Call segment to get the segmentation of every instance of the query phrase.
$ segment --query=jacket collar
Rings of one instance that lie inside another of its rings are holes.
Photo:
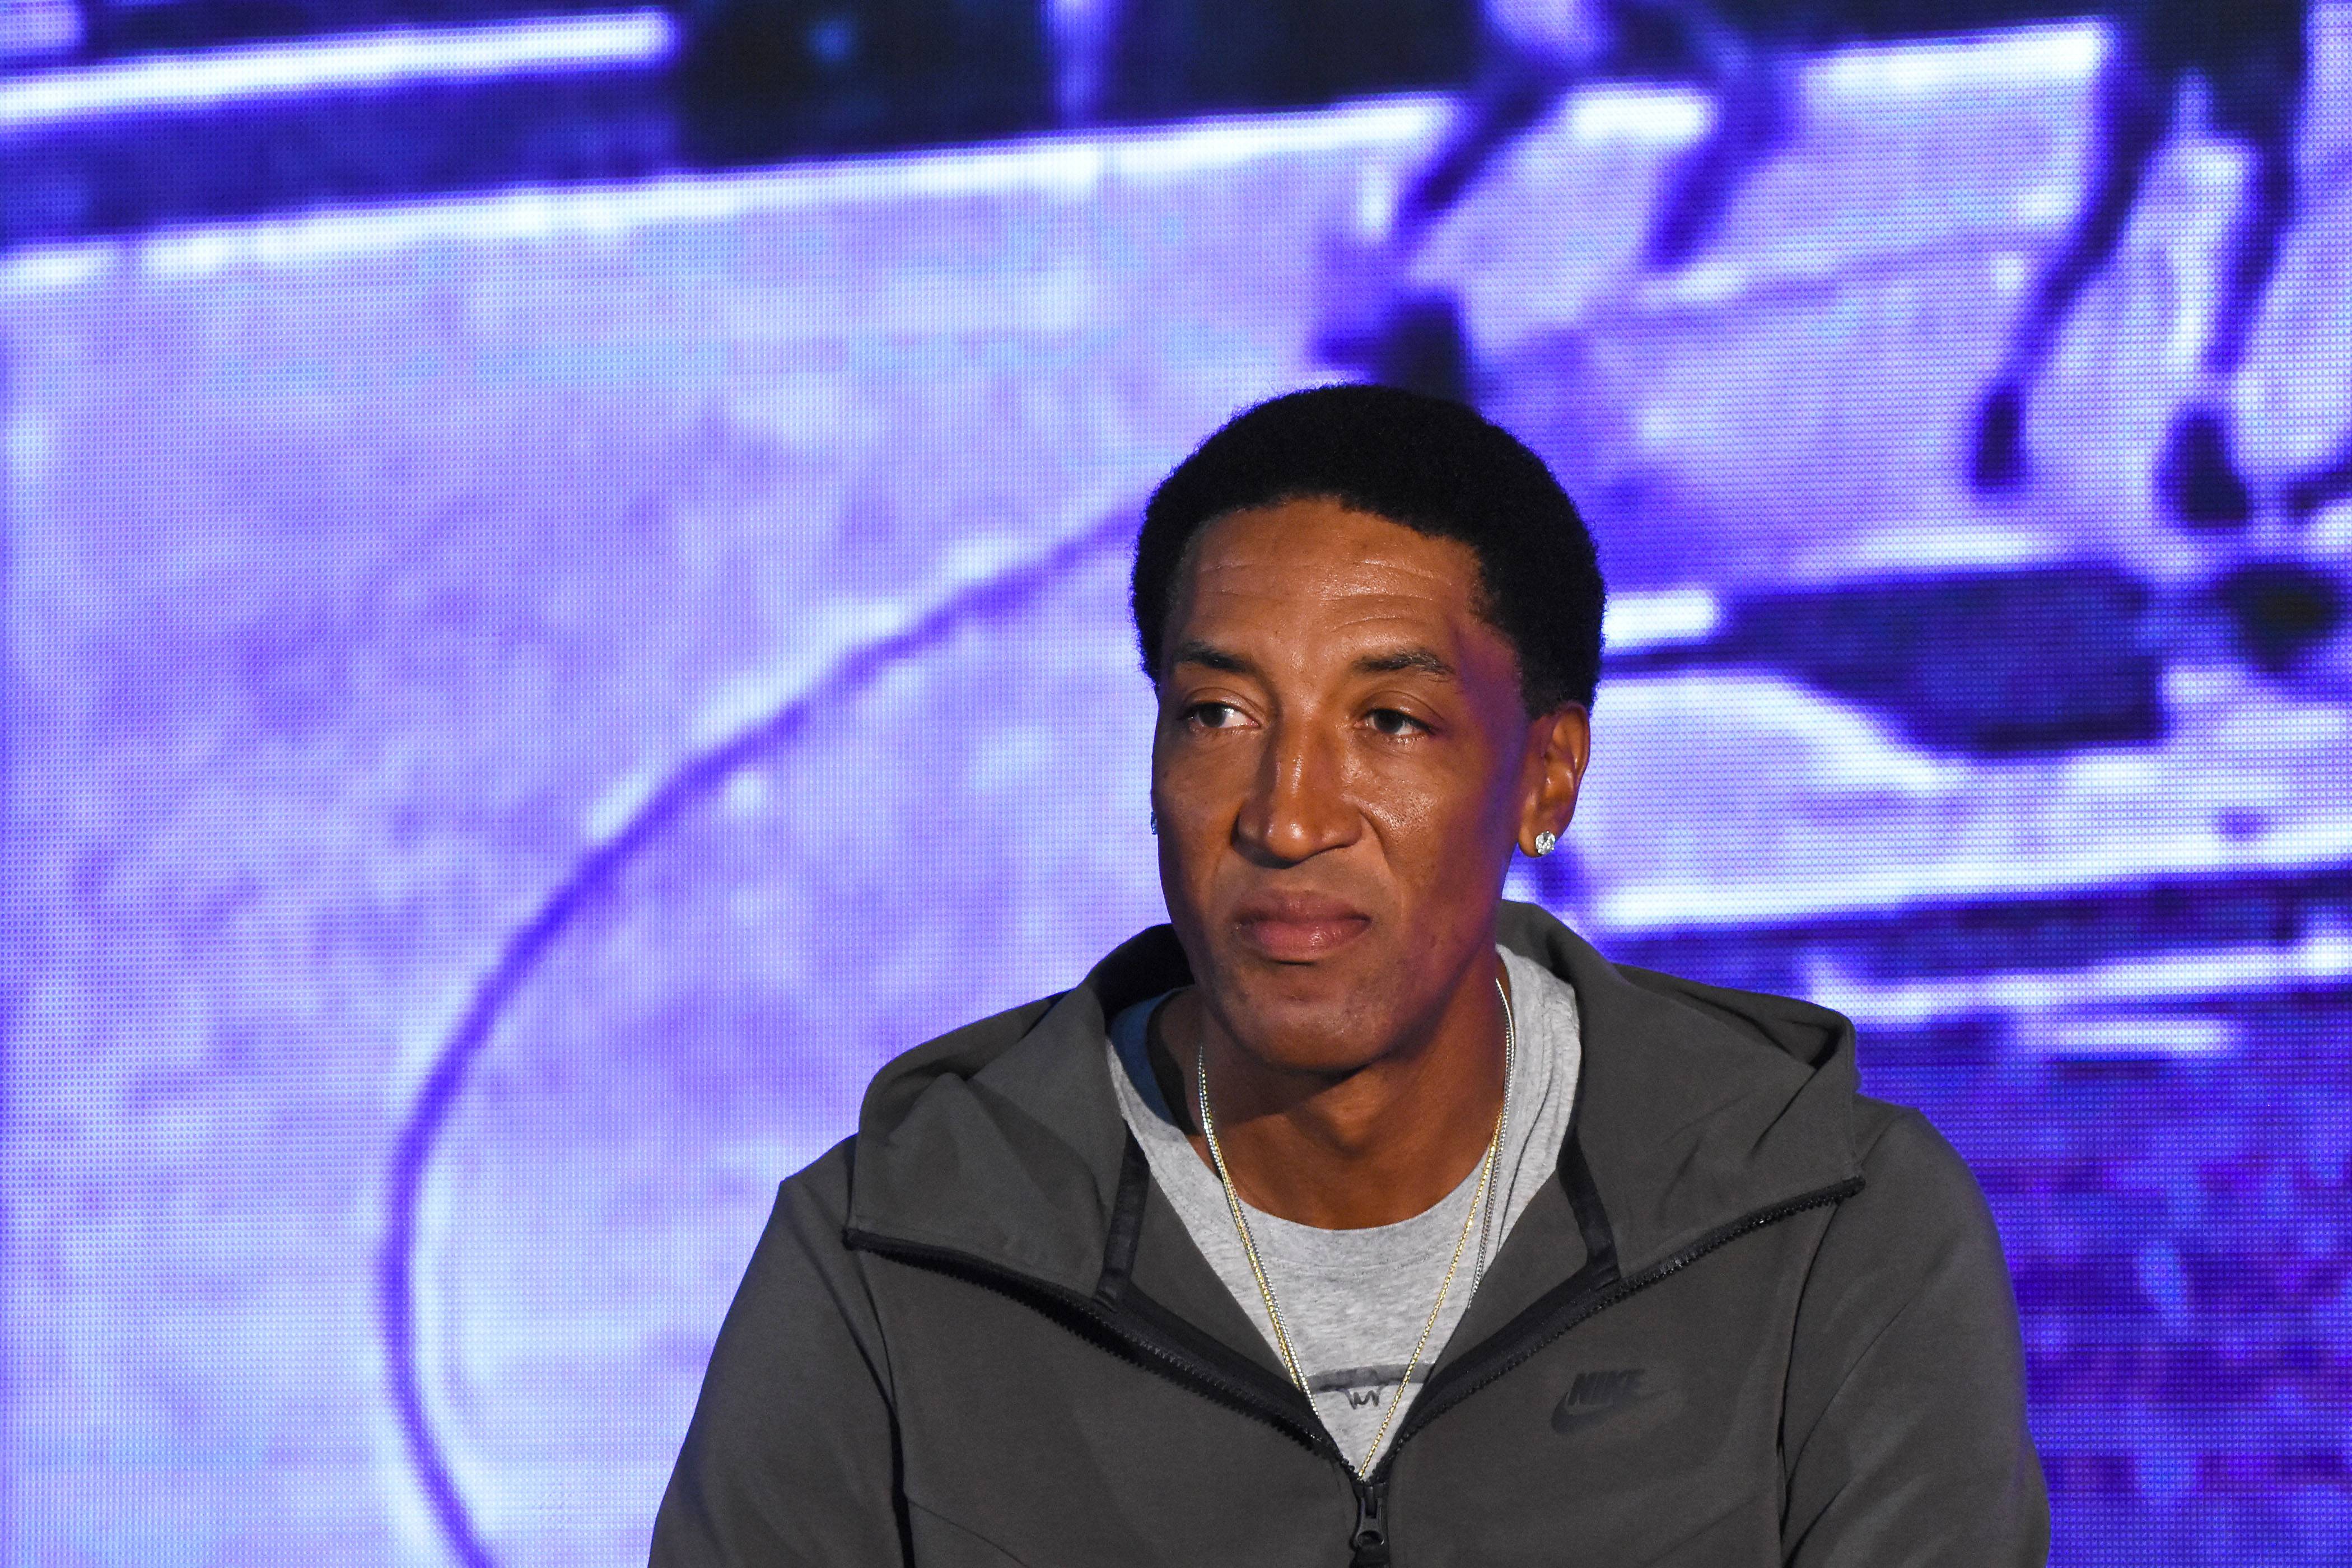
[[[1581,1148],[1625,1273],[1635,1274],[1743,1216],[1852,1179],[1860,1173],[1850,1124],[1856,1088],[1852,1025],[1839,1014],[1797,1000],[1726,990],[1612,963],[1547,912],[1528,905],[1506,903],[1499,934],[1506,945],[1549,966],[1575,988],[1583,1050],[1570,1136]]]
[[[1542,1190],[1498,1254],[1454,1346],[1474,1345],[1573,1276],[1602,1268],[1632,1276],[1747,1216],[1853,1179],[1859,1170],[1849,1124],[1855,1087],[1851,1026],[1838,1015],[1801,1003],[1707,987],[1611,963],[1551,916],[1529,905],[1505,903],[1498,930],[1504,944],[1550,967],[1577,991],[1582,1033],[1581,1068],[1559,1183]],[[1213,1279],[1164,1207],[1138,1208],[1133,1162],[1102,1048],[1108,1019],[1127,1005],[1191,980],[1171,927],[1158,926],[1113,951],[1076,989],[964,1028],[909,1052],[881,1070],[865,1100],[854,1156],[848,1230],[858,1241],[929,1253],[1032,1282],[1063,1297],[1091,1300],[1125,1286],[1130,1267],[1162,1302],[1177,1299],[1218,1320],[1199,1324],[1253,1361],[1269,1358],[1244,1316],[1214,1312]]]

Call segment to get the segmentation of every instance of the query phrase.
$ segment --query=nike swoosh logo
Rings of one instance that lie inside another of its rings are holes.
[[[1550,1424],[1556,1433],[1565,1435],[1585,1429],[1608,1417],[1621,1414],[1656,1397],[1657,1391],[1649,1391],[1616,1399],[1608,1403],[1574,1404],[1571,1396],[1564,1396],[1552,1414]]]
[[[1552,1409],[1552,1432],[1582,1432],[1586,1427],[1661,1395],[1666,1390],[1645,1386],[1644,1368],[1626,1368],[1617,1373],[1583,1373]]]

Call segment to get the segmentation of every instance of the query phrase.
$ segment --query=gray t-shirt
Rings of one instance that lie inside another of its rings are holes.
[[[1399,1396],[1397,1384],[1426,1321],[1477,1189],[1475,1167],[1454,1191],[1423,1213],[1391,1225],[1350,1230],[1322,1230],[1247,1208],[1249,1225],[1322,1422],[1351,1462],[1363,1462],[1392,1398],[1400,1401],[1390,1438],[1472,1299],[1479,1242],[1475,1226],[1412,1383]],[[1580,1056],[1580,1035],[1574,990],[1539,965],[1499,948],[1508,973],[1517,1047],[1490,1232],[1494,1249],[1556,1165],[1573,1099]],[[1204,1257],[1273,1345],[1273,1331],[1217,1177],[1172,1118],[1150,1067],[1145,1044],[1149,1016],[1164,996],[1126,1007],[1111,1023],[1108,1049],[1122,1112],[1148,1158],[1152,1173]]]

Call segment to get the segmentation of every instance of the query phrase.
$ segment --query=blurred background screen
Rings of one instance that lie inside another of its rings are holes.
[[[1467,395],[1550,459],[1593,521],[1612,590],[1593,766],[1566,849],[1515,881],[1621,960],[1816,999],[1857,1019],[1867,1089],[1923,1109],[1974,1164],[2007,1240],[2063,1565],[2352,1562],[2352,4],[2228,0],[685,0],[670,10],[545,9],[535,0],[0,0],[0,586],[5,586],[5,994],[0,1018],[0,1561],[14,1566],[637,1563],[716,1328],[781,1179],[845,1133],[875,1066],[944,1027],[1074,983],[1100,952],[1162,914],[1145,804],[1151,709],[1124,616],[1131,529],[1151,483],[1229,412],[1297,384],[1373,376]]]

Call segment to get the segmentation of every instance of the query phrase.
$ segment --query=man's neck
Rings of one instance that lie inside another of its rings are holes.
[[[1290,1221],[1330,1230],[1394,1224],[1434,1206],[1473,1172],[1493,1136],[1504,1090],[1504,1009],[1494,982],[1502,970],[1498,958],[1479,966],[1452,993],[1433,1026],[1400,1041],[1362,1067],[1339,1078],[1275,1068],[1234,1041],[1194,988],[1178,992],[1158,1011],[1149,1040],[1154,1073],[1204,1163],[1210,1154],[1196,1116],[1194,1064],[1205,1057],[1218,1141],[1237,1191],[1251,1206]]]

